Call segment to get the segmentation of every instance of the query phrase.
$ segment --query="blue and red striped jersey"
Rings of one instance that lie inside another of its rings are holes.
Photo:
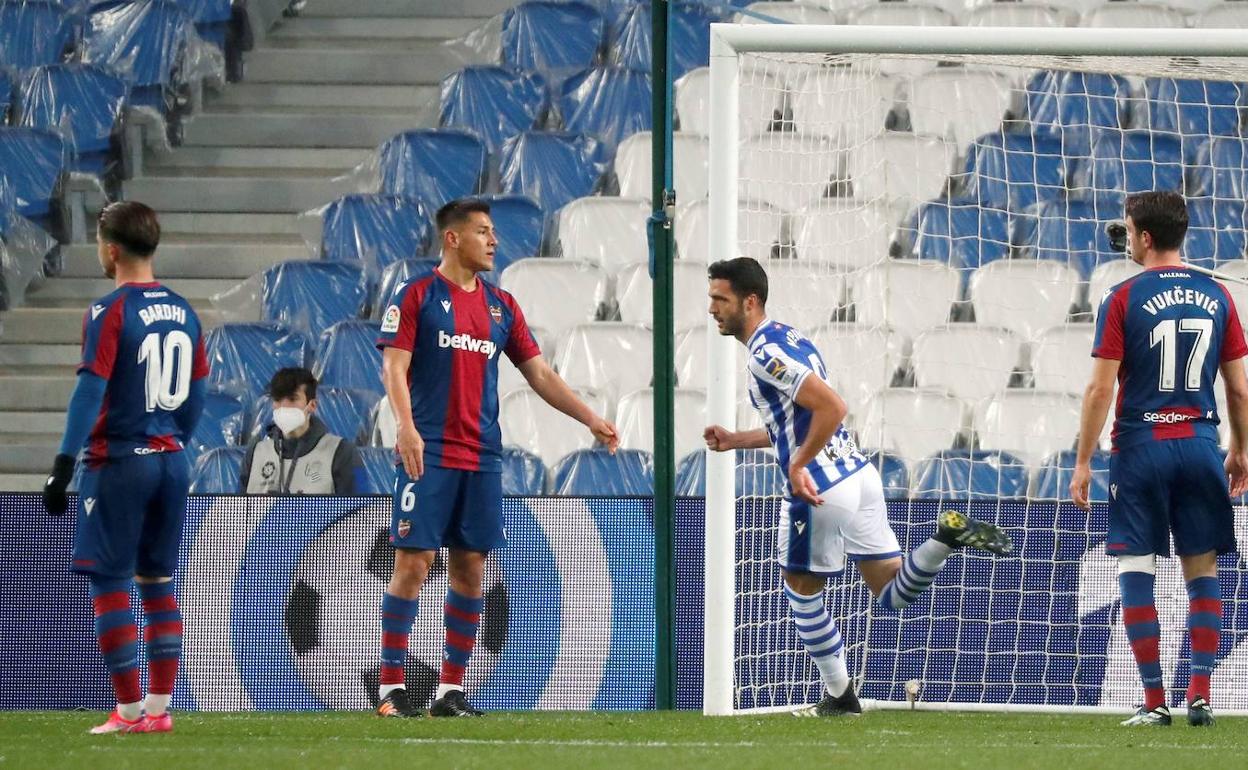
[[[103,403],[88,440],[85,458],[91,462],[129,455],[182,450],[174,413],[189,395],[191,381],[207,377],[209,369],[200,321],[188,301],[157,282],[124,284],[92,305],[84,315],[82,357],[78,372],[90,372],[108,381]]]
[[[1248,348],[1233,300],[1223,285],[1205,275],[1186,269],[1167,266],[1146,270],[1109,289],[1100,302],[1092,356],[1120,361],[1116,417],[1112,435],[1114,450],[1144,442],[1201,436],[1217,441],[1218,414],[1214,388],[1221,363],[1248,356]]]
[[[425,462],[437,467],[467,470],[502,471],[501,433],[498,421],[499,402],[497,388],[500,350],[517,366],[541,353],[516,301],[509,293],[477,277],[476,290],[467,292],[435,271],[432,275],[404,284],[396,292],[383,317],[378,348],[394,347],[413,353],[408,375],[414,424],[425,443]]]

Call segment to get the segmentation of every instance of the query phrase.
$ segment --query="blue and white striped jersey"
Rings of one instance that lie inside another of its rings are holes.
[[[791,458],[804,441],[809,429],[811,412],[796,403],[795,399],[804,380],[812,374],[826,381],[826,368],[818,351],[809,339],[792,327],[764,319],[748,342],[749,356],[747,367],[750,374],[749,393],[752,405],[759,413],[777,453],[780,466],[787,472]],[[842,424],[830,439],[825,449],[807,466],[820,493],[827,490],[865,466],[868,462]]]

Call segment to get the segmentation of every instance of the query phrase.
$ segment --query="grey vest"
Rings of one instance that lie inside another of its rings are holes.
[[[273,439],[267,437],[257,444],[254,453],[246,494],[331,494],[335,493],[332,469],[334,457],[341,439],[337,436],[326,433],[308,453],[292,460],[279,458]]]

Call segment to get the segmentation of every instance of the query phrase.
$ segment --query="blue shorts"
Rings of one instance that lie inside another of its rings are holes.
[[[487,552],[501,547],[506,543],[502,519],[502,472],[471,471],[426,466],[424,476],[414,481],[400,464],[397,468],[392,510],[391,541],[396,548],[419,550],[435,550],[443,546],[470,551]]]
[[[121,579],[135,576],[170,577],[176,568],[189,484],[189,466],[183,451],[111,459],[96,468],[85,468],[79,484],[76,530],[71,569],[76,572]]]
[[[1234,518],[1223,460],[1216,443],[1204,438],[1187,438],[1143,443],[1120,450],[1112,455],[1110,463],[1110,493],[1108,535],[1105,551],[1111,555],[1170,555],[1170,537],[1173,533],[1175,553],[1181,557],[1214,551],[1222,553],[1235,551]]]

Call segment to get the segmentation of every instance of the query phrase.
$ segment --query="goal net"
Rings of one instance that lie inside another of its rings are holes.
[[[1006,527],[1016,551],[1007,558],[955,553],[925,596],[900,614],[876,606],[852,565],[828,586],[828,605],[845,637],[848,662],[864,698],[886,707],[916,698],[920,708],[1130,709],[1142,694],[1121,620],[1115,560],[1105,555],[1110,424],[1094,462],[1093,511],[1082,512],[1067,500],[1083,388],[1090,372],[1094,314],[1104,291],[1139,269],[1114,248],[1104,226],[1120,218],[1127,192],[1168,189],[1185,193],[1192,218],[1184,256],[1193,263],[1245,277],[1245,142],[1241,117],[1248,100],[1248,42],[1238,34],[1207,30],[967,29],[715,25],[712,32],[710,254],[760,258],[770,274],[768,317],[803,330],[821,351],[831,383],[849,404],[848,426],[883,477],[892,525],[905,551],[931,536],[939,510],[953,507]],[[819,699],[819,674],[795,635],[774,557],[780,495],[751,481],[770,456],[710,454],[707,469],[706,652],[704,710],[713,713],[789,708]],[[1219,558],[1225,624],[1211,698],[1221,712],[1248,710],[1248,569],[1239,555]],[[1159,560],[1156,594],[1167,688],[1177,702],[1190,676],[1186,592],[1176,559]],[[710,420],[744,429],[761,425],[749,406],[740,346],[710,333]],[[1238,540],[1248,545],[1248,513],[1237,506]],[[1239,304],[1248,304],[1247,286],[1229,283]]]

